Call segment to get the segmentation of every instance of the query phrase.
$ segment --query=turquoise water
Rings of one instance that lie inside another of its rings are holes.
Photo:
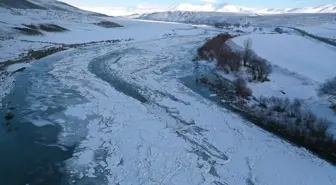
[[[55,185],[68,184],[64,171],[64,161],[72,156],[75,145],[69,146],[62,146],[57,144],[61,127],[52,119],[63,112],[68,104],[76,102],[80,96],[74,91],[64,87],[48,73],[52,68],[52,64],[56,57],[51,58],[39,61],[31,67],[20,73],[16,73],[16,82],[10,94],[3,99],[3,106],[0,111],[0,185]],[[6,112],[10,112],[14,114],[14,119],[7,121],[4,119]],[[36,121],[42,121],[53,124],[38,127],[33,124]]]

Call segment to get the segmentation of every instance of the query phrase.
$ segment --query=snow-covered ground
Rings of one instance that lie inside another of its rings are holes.
[[[264,58],[273,64],[273,71],[270,76],[270,82],[258,83],[251,83],[250,86],[252,88],[254,96],[258,97],[262,96],[267,97],[287,97],[291,99],[299,98],[300,99],[305,100],[306,106],[319,116],[330,120],[334,123],[336,122],[336,114],[329,108],[330,102],[318,96],[317,91],[318,87],[328,79],[333,78],[336,74],[334,70],[336,64],[334,60],[336,56],[336,48],[325,44],[321,42],[311,40],[306,37],[303,37],[298,35],[276,34],[252,34],[234,38],[233,42],[242,48],[245,40],[249,38],[252,39],[252,49],[257,55]],[[334,133],[336,133],[336,126],[334,124],[330,130]]]
[[[327,79],[331,78],[335,76],[334,68],[336,67],[334,60],[336,56],[336,48],[332,48],[328,47],[321,43],[317,43],[300,36],[294,35],[265,34],[264,34],[254,34],[235,38],[233,41],[242,47],[244,42],[247,38],[251,38],[253,43],[253,49],[256,53],[256,54],[261,56],[275,64],[281,67],[297,73],[303,76],[308,77],[313,80],[322,83]]]
[[[10,9],[0,8],[0,34],[3,38],[0,43],[0,51],[2,54],[0,57],[0,62],[17,58],[22,54],[26,54],[29,49],[41,49],[50,46],[57,46],[61,44],[75,44],[95,41],[99,41],[121,39],[147,40],[153,37],[163,36],[166,33],[173,33],[171,29],[172,25],[176,25],[176,29],[184,29],[186,33],[191,34],[199,32],[199,30],[193,30],[192,26],[185,25],[177,23],[158,23],[147,21],[147,27],[138,26],[143,22],[130,20],[125,23],[121,19],[109,17],[84,16],[81,14],[57,11],[43,10],[30,10]],[[16,27],[23,27],[22,24],[34,24],[36,25],[44,23],[53,23],[68,29],[69,31],[58,33],[43,32],[44,35],[38,36],[31,36],[23,35],[11,28]],[[105,20],[120,23],[123,27],[110,29],[101,27],[93,24]]]
[[[322,37],[328,38],[333,40],[336,41],[336,24],[327,23],[318,26],[314,26],[298,27],[301,29],[311,34],[316,35]]]
[[[88,99],[88,103],[74,105],[64,113],[70,116],[75,116],[87,123],[88,133],[77,149],[73,158],[68,161],[68,169],[71,173],[74,181],[81,183],[89,180],[96,181],[106,178],[110,184],[243,184],[249,182],[256,184],[334,184],[336,180],[333,176],[335,168],[311,155],[306,151],[291,145],[263,131],[250,123],[196,94],[184,86],[178,78],[188,75],[192,75],[193,64],[191,60],[198,45],[205,38],[214,34],[205,35],[201,32],[197,35],[180,35],[178,30],[176,36],[166,38],[154,37],[144,42],[138,42],[100,47],[89,48],[84,51],[77,51],[73,57],[67,57],[58,61],[54,64],[54,69],[51,73],[65,85],[72,87]],[[139,94],[130,95],[116,84],[116,79],[125,85],[139,90]],[[140,26],[147,26],[147,22],[133,22]],[[170,23],[171,29],[176,29],[176,25]],[[144,97],[146,102],[142,103]]]
[[[274,28],[278,26],[306,27],[318,27],[324,24],[335,24],[336,14],[287,14],[265,15],[238,14],[232,13],[213,12],[181,11],[171,12],[161,12],[146,14],[142,14],[137,16],[138,20],[139,19],[163,21],[186,22],[184,23],[205,24],[226,23],[235,24],[237,23],[242,24],[251,23],[252,26],[260,26],[266,28]]]
[[[198,47],[208,38],[217,35],[219,30],[203,26],[195,27],[190,25],[107,18],[124,26],[124,28],[108,29],[100,28],[90,24],[95,18],[88,17],[75,23],[70,20],[58,20],[54,18],[47,20],[65,26],[70,32],[50,34],[38,37],[14,36],[18,40],[65,43],[72,43],[116,39],[133,38],[133,41],[114,44],[106,44],[76,48],[47,57],[33,63],[31,67],[29,83],[35,87],[22,98],[30,98],[32,115],[51,109],[55,112],[51,115],[43,114],[37,120],[32,116],[26,116],[37,125],[43,126],[47,123],[56,124],[62,128],[57,144],[77,146],[71,158],[66,161],[66,171],[69,175],[69,184],[165,184],[169,185],[204,184],[222,185],[227,184],[244,185],[248,184],[273,185],[314,185],[318,184],[329,185],[336,184],[336,168],[332,165],[301,148],[295,146],[261,129],[237,115],[204,98],[186,87],[179,78],[193,75],[194,64],[191,60],[194,56]],[[51,101],[54,96],[49,89],[56,89],[58,93],[65,93],[56,101]],[[43,20],[36,15],[29,20],[38,22]],[[312,80],[321,80],[331,74],[328,73]],[[64,99],[64,109],[56,109]],[[335,56],[327,49],[322,51],[331,56]],[[308,43],[320,50],[319,46]],[[254,41],[254,46],[258,46],[258,41]],[[16,24],[21,24],[18,17]],[[282,65],[288,64],[283,60]],[[53,120],[48,122],[43,120]]]
[[[26,53],[30,49],[41,49],[48,46],[52,46],[56,44],[50,43],[45,43],[37,42],[35,41],[52,42],[46,38],[51,37],[57,37],[57,35],[62,35],[62,33],[57,33],[41,32],[45,35],[39,36],[26,36],[21,34],[17,31],[12,28],[15,27],[25,27],[21,24],[31,25],[29,24],[39,25],[37,24],[51,23],[56,24],[70,30],[68,34],[77,35],[76,31],[80,32],[80,30],[90,30],[90,28],[100,27],[91,24],[96,23],[102,20],[101,18],[90,16],[84,16],[81,14],[61,11],[41,10],[8,9],[0,7],[0,51],[2,54],[0,57],[0,62],[17,58],[21,55]],[[68,37],[67,36],[68,42],[65,43],[77,43],[78,41]],[[54,41],[57,43],[63,43],[65,39],[64,39]],[[84,38],[82,42],[85,42]]]

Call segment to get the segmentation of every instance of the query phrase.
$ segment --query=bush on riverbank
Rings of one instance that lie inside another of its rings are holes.
[[[332,154],[336,154],[336,142],[332,135],[328,133],[328,128],[331,123],[327,120],[322,118],[318,118],[314,113],[309,110],[302,108],[300,100],[292,100],[292,101],[287,98],[283,98],[271,97],[270,98],[260,97],[258,107],[252,107],[250,111],[254,112],[254,116],[258,117],[260,120],[259,124],[262,124],[267,127],[272,127],[275,131],[292,139],[294,139],[301,144],[310,148],[314,148],[328,152]]]
[[[246,99],[252,95],[252,91],[248,86],[247,88],[247,84],[246,82],[243,78],[239,78],[234,81],[235,89],[237,96],[238,96],[242,98]]]
[[[235,37],[229,34],[220,34],[215,37],[206,41],[205,44],[198,49],[198,58],[202,60],[214,60],[218,58],[219,56],[223,56],[223,53],[221,52],[225,52],[224,45],[225,42],[230,39]]]
[[[262,82],[269,81],[268,77],[271,73],[272,71],[272,67],[266,60],[255,56],[250,59],[248,66],[249,64],[249,69],[252,75],[253,80],[254,80]]]
[[[319,117],[309,110],[302,106],[302,101],[298,99],[290,100],[289,98],[267,97],[260,97],[259,100],[250,97],[250,101],[246,101],[246,96],[238,95],[245,90],[239,90],[245,88],[246,82],[242,79],[235,80],[232,84],[226,79],[219,78],[215,79],[202,77],[199,81],[201,84],[207,87],[221,99],[228,103],[233,110],[240,113],[250,121],[264,129],[300,146],[302,146],[314,152],[324,158],[336,164],[336,141],[333,136],[333,135],[328,132],[329,125],[332,124],[327,120]]]

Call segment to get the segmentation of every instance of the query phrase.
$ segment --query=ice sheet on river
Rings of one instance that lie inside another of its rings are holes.
[[[296,185],[313,185],[318,184],[329,185],[336,184],[336,168],[301,148],[300,149],[264,131],[234,114],[203,98],[183,85],[179,78],[192,73],[193,69],[192,57],[198,44],[211,34],[205,31],[201,31],[189,36],[184,33],[179,35],[141,42],[123,43],[115,45],[107,45],[75,50],[72,55],[56,62],[51,73],[63,84],[76,90],[86,99],[86,103],[75,104],[65,111],[65,115],[75,117],[85,122],[85,137],[80,143],[73,157],[67,161],[67,169],[73,182],[79,184],[86,182],[101,184],[165,184],[184,185],[188,184],[243,185],[249,184]]]

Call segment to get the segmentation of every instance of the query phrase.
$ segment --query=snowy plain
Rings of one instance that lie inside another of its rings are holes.
[[[330,22],[318,26],[314,26],[298,27],[303,30],[304,30],[309,33],[322,37],[331,39],[335,41],[336,41],[336,23],[332,23]]]
[[[260,83],[251,83],[249,84],[253,91],[254,96],[258,98],[262,96],[265,97],[270,97],[274,96],[279,97],[286,97],[292,99],[297,99],[304,100],[306,107],[310,109],[320,117],[325,118],[335,123],[336,119],[335,113],[329,108],[330,104],[329,99],[318,96],[317,90],[319,86],[327,80],[335,76],[334,68],[336,67],[334,60],[336,56],[336,48],[321,42],[297,35],[289,34],[250,34],[243,36],[234,38],[233,42],[242,48],[245,40],[250,39],[252,40],[252,49],[257,55],[265,59],[271,63],[273,67],[273,71],[270,75],[270,82]],[[336,133],[336,126],[333,124],[330,129],[330,133]]]
[[[251,38],[253,43],[252,47],[256,54],[261,56],[279,66],[287,69],[291,71],[296,71],[300,75],[308,77],[315,81],[322,83],[327,79],[334,77],[335,73],[333,69],[336,67],[336,63],[333,61],[336,57],[336,48],[330,48],[321,43],[317,43],[307,39],[301,36],[293,35],[265,34],[264,35],[260,34],[254,34],[235,38],[234,41],[242,47],[244,42],[247,38]],[[277,43],[270,48],[271,43]]]
[[[180,79],[193,74],[193,59],[197,49],[207,38],[214,36],[223,31],[204,26],[194,26],[181,24],[109,18],[99,18],[116,22],[125,28],[105,29],[92,25],[98,18],[75,16],[68,21],[68,16],[58,18],[58,13],[50,14],[49,19],[39,18],[43,13],[31,12],[13,19],[16,25],[26,22],[39,23],[43,20],[49,22],[57,23],[70,29],[69,32],[33,37],[12,35],[14,40],[28,40],[34,43],[47,42],[51,45],[63,43],[80,43],[92,41],[116,39],[135,39],[132,41],[83,47],[61,52],[32,63],[31,68],[40,62],[44,62],[46,66],[51,65],[51,70],[42,75],[52,75],[51,79],[31,79],[36,82],[53,79],[48,85],[59,88],[59,92],[67,88],[79,94],[75,97],[66,96],[62,97],[67,103],[67,108],[47,118],[62,128],[58,141],[61,145],[77,145],[74,155],[66,162],[66,171],[69,175],[69,184],[105,184],[109,185],[120,184],[151,184],[184,185],[188,184],[243,185],[250,184],[271,185],[332,185],[336,184],[336,167],[305,150],[293,145],[261,129],[233,113],[187,88]],[[36,110],[49,108],[38,97],[49,97],[49,93],[42,91],[31,106]],[[40,118],[35,125],[44,126],[46,121]],[[328,77],[328,73],[317,77],[317,81]],[[279,65],[294,66],[283,61],[279,61]],[[334,56],[332,52],[326,51],[327,55]],[[9,41],[0,41],[3,46]],[[21,21],[21,17],[30,17],[25,20]],[[15,56],[8,52],[9,58]],[[29,46],[22,45],[27,51]],[[42,90],[49,86],[40,86]],[[6,51],[12,48],[2,48]],[[254,41],[256,47],[258,41]],[[18,47],[21,43],[15,43]],[[45,47],[42,43],[39,47]]]
[[[163,38],[153,38],[149,41],[100,48],[96,47],[96,53],[92,55],[88,52],[80,53],[76,57],[58,61],[52,73],[65,84],[73,86],[90,100],[88,104],[77,105],[71,112],[76,109],[75,116],[80,112],[86,114],[78,116],[88,122],[88,134],[85,140],[81,142],[77,153],[68,161],[69,169],[73,174],[73,178],[82,177],[78,182],[84,182],[89,178],[101,179],[102,171],[111,184],[222,184],[245,184],[249,182],[256,184],[334,184],[333,176],[335,168],[315,158],[304,150],[295,147],[263,131],[250,123],[196,94],[187,88],[180,82],[178,78],[192,73],[192,57],[197,48],[197,44],[216,33],[192,35],[179,35],[177,30],[177,35],[173,37]],[[92,66],[96,71],[105,71],[104,75],[116,76],[138,88],[149,103],[141,103],[136,99],[116,91],[112,84],[97,78],[96,74],[92,74]],[[176,30],[176,25],[171,24],[171,29]],[[92,119],[92,114],[99,117]],[[146,21],[139,23],[147,25]],[[83,62],[82,57],[88,59]],[[72,68],[72,73],[67,73]],[[91,71],[87,71],[88,65]],[[300,175],[295,174],[300,171]]]

